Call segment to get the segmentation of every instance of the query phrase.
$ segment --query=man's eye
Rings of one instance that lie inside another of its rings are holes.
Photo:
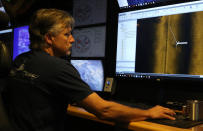
[[[70,36],[72,34],[70,33],[66,33],[65,36]]]

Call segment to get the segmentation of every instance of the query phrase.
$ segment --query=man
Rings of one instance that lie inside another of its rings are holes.
[[[8,111],[11,119],[16,129],[22,131],[63,131],[64,123],[64,118],[66,114],[66,109],[69,103],[76,103],[83,107],[88,111],[94,114],[101,119],[114,121],[125,122],[144,120],[148,118],[159,118],[176,119],[172,116],[175,114],[172,110],[160,106],[156,106],[147,110],[143,110],[129,107],[113,102],[104,100],[89,88],[87,84],[82,81],[76,69],[67,61],[59,58],[66,55],[70,55],[72,44],[75,41],[71,33],[74,25],[74,19],[65,11],[54,9],[39,9],[33,17],[33,18],[29,27],[30,37],[31,42],[30,47],[31,51],[20,55],[15,60],[10,75],[10,85],[6,88],[5,95]]]

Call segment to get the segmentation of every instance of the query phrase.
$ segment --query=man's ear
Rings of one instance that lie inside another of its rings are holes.
[[[46,42],[48,45],[52,45],[52,36],[49,34],[45,34],[44,38]]]

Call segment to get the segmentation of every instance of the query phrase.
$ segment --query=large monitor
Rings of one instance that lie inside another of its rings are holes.
[[[166,79],[164,78],[203,80],[203,44],[202,40],[203,34],[203,28],[202,24],[203,18],[203,1],[196,1],[192,2],[187,2],[183,3],[150,8],[139,10],[124,12],[120,12],[118,15],[117,52],[116,55],[116,76],[121,77],[146,78],[147,79]]]
[[[14,35],[13,50],[13,59],[17,58],[15,57],[22,53],[26,52],[30,50],[29,47],[30,42],[29,37],[29,27],[28,25],[24,25],[26,26],[16,27],[14,29]]]
[[[93,91],[95,91],[99,92],[103,91],[104,83],[104,72],[102,60],[71,60],[71,64],[77,69],[80,74],[82,80],[88,84]]]

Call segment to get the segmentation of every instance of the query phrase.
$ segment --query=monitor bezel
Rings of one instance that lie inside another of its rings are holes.
[[[157,7],[161,6],[170,5],[182,3],[196,1],[201,1],[199,0],[188,0],[190,1],[182,0],[168,0],[166,1],[162,0],[164,1],[152,2],[148,3],[150,4],[135,5],[131,5],[120,7],[119,3],[117,1],[120,10],[118,11],[120,12],[124,12],[128,11],[137,10],[149,8]]]

